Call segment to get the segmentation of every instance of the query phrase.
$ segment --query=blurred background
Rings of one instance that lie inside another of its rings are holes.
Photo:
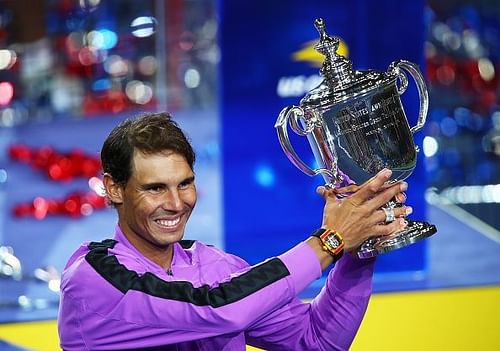
[[[374,283],[375,293],[353,349],[436,350],[500,349],[495,322],[500,310],[500,5],[497,0],[401,1],[303,1],[148,0],[0,0],[0,350],[58,350],[56,326],[60,275],[70,254],[83,242],[111,237],[117,220],[114,210],[106,207],[102,194],[99,154],[102,142],[113,127],[122,120],[148,111],[169,111],[188,134],[198,154],[196,168],[199,202],[185,234],[240,256],[252,264],[278,254],[305,238],[321,221],[322,202],[313,191],[324,179],[307,177],[294,167],[283,154],[273,126],[282,108],[295,104],[323,79],[318,74],[323,58],[312,49],[319,36],[313,25],[315,18],[324,17],[328,33],[340,37],[345,56],[352,60],[355,69],[386,71],[391,62],[404,58],[420,65],[429,90],[430,108],[424,130],[414,135],[419,150],[417,167],[409,180],[408,203],[414,207],[413,219],[427,220],[438,227],[438,233],[425,241],[379,257]],[[402,99],[410,126],[415,126],[419,103],[416,89],[412,80]],[[307,163],[315,163],[305,138],[290,136],[295,147]],[[300,295],[305,299],[314,298],[325,280],[320,279]]]

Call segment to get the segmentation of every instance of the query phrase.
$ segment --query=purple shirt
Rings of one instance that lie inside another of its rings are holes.
[[[61,346],[64,350],[115,350],[152,348],[159,350],[245,350],[247,344],[271,350],[344,350],[349,348],[362,320],[371,292],[371,282],[374,260],[359,260],[346,253],[329,274],[324,288],[311,303],[304,303],[295,296],[321,275],[321,267],[316,255],[308,244],[301,243],[282,255],[251,267],[240,258],[196,241],[183,241],[175,244],[171,270],[167,272],[143,255],[131,244],[117,226],[114,239],[82,245],[71,257],[63,273],[61,285],[61,300],[58,323]]]

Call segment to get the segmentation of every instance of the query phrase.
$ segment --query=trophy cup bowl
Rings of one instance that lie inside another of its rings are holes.
[[[324,78],[323,82],[303,97],[299,105],[287,106],[281,112],[275,125],[280,143],[286,155],[295,166],[310,176],[321,174],[324,178],[327,186],[336,187],[343,183],[346,175],[357,184],[365,182],[384,168],[392,169],[391,182],[402,181],[411,175],[416,166],[417,158],[417,149],[412,135],[424,126],[428,109],[429,101],[425,82],[417,65],[405,60],[398,60],[390,64],[387,72],[353,70],[351,61],[336,53],[340,40],[336,37],[331,37],[326,33],[323,19],[317,19],[314,23],[321,37],[315,48],[326,57],[320,72]],[[368,258],[404,247],[430,236],[437,231],[434,225],[420,221],[409,221],[406,230],[387,236],[370,238],[361,245],[357,253],[360,258]],[[415,80],[419,96],[419,112],[417,124],[410,128],[400,97],[408,87],[407,72]],[[303,162],[292,147],[288,135],[288,123],[296,134],[307,137],[316,161],[320,167],[313,169]],[[384,208],[387,213],[398,204],[391,200]]]

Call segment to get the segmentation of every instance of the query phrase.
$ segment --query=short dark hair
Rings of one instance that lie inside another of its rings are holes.
[[[126,184],[131,175],[132,169],[132,160],[135,149],[147,154],[152,154],[164,151],[169,150],[184,156],[190,167],[193,170],[195,159],[195,154],[191,144],[185,134],[173,120],[170,114],[164,112],[159,113],[150,113],[144,114],[135,118],[127,119],[114,128],[110,133],[104,142],[101,152],[101,159],[103,172],[110,174],[114,181],[121,184]]]

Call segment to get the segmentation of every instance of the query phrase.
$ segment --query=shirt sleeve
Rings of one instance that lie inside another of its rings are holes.
[[[251,345],[266,349],[279,350],[348,350],[359,328],[366,310],[372,290],[372,278],[374,267],[374,259],[361,260],[349,255],[345,255],[330,272],[325,285],[316,298],[308,304],[296,299],[274,311],[250,327],[246,332],[247,342]]]
[[[337,188],[341,187],[345,187],[356,183],[345,173],[339,168],[337,168],[338,175],[342,178],[342,180],[338,185],[337,183]]]
[[[59,324],[62,345],[68,345],[72,341],[65,339],[65,335],[82,335],[89,347],[116,349],[171,344],[245,331],[249,326],[281,306],[288,303],[305,287],[322,275],[318,258],[311,259],[311,250],[306,243],[302,243],[282,255],[254,266],[246,267],[210,286],[194,286],[188,281],[165,281],[150,273],[139,274],[129,269],[113,255],[108,255],[106,247],[98,247],[90,250],[96,255],[80,262],[85,268],[79,271],[78,279],[63,278],[62,291],[62,303]],[[69,314],[72,310],[80,313]]]

